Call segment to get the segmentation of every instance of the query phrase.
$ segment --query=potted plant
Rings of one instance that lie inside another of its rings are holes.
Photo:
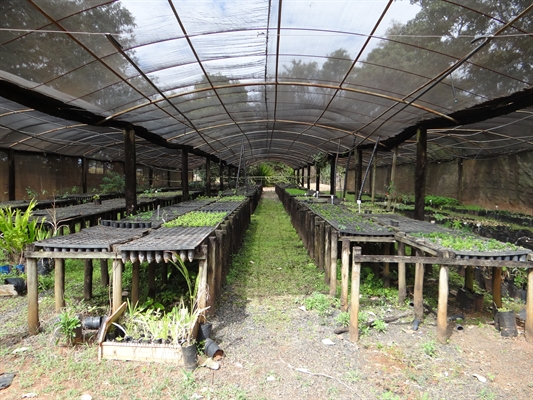
[[[65,342],[69,347],[75,344],[77,340],[81,340],[81,323],[79,317],[65,308],[54,325],[56,327],[55,331],[56,339],[56,345],[59,343],[61,335],[64,338]]]
[[[101,201],[99,194],[94,194],[92,198],[95,205],[100,205],[102,204]]]

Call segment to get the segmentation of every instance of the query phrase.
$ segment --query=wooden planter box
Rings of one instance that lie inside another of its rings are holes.
[[[98,355],[98,360],[107,359],[135,361],[171,363],[180,366],[184,366],[181,346],[150,344],[127,343],[107,342],[103,342],[99,344]]]
[[[162,344],[122,343],[124,342],[104,342],[108,330],[112,323],[118,320],[126,308],[126,303],[123,303],[105,322],[98,333],[97,339],[98,341],[98,360],[107,359],[133,361],[158,362],[171,363],[178,366],[184,366],[184,363],[181,346]]]

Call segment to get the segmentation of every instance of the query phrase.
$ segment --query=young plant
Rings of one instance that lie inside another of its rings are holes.
[[[77,315],[76,315],[67,308],[60,314],[58,319],[54,325],[56,327],[56,331],[63,336],[68,346],[69,345],[73,345],[75,340],[76,334],[76,329],[80,327],[81,323]],[[60,340],[60,336],[58,336],[56,342],[56,346]]]

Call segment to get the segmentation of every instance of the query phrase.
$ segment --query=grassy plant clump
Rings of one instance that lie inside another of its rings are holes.
[[[230,196],[223,196],[217,199],[217,201],[222,202],[241,202],[245,200],[246,198],[246,196],[240,195],[234,195]]]
[[[293,188],[287,188],[285,189],[288,194],[292,196],[298,196],[303,195],[308,192],[306,191],[308,190]]]
[[[224,220],[228,212],[211,212],[193,211],[163,224],[164,227],[200,227],[215,226]]]
[[[333,307],[338,305],[338,300],[322,293],[316,292],[306,299],[305,298],[304,304],[307,310],[313,310],[317,311],[320,316],[327,316],[333,311]]]

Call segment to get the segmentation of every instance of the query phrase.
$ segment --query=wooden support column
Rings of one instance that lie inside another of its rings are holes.
[[[199,268],[198,275],[199,279],[198,296],[198,307],[201,309],[205,309],[207,306],[207,297],[208,293],[207,282],[208,268],[207,259],[208,261],[207,252],[208,254],[207,247],[204,243],[201,247],[201,252],[204,257],[198,262]],[[202,316],[206,313],[202,312]],[[200,321],[201,323],[206,321]]]
[[[424,268],[424,264],[420,263],[415,263],[415,272],[414,295],[414,312],[415,318],[421,322],[423,321],[423,290]],[[416,256],[423,256],[423,252],[416,248]]]
[[[209,242],[207,262],[208,269],[207,270],[207,284],[208,288],[207,305],[210,308],[206,311],[208,315],[215,315],[216,310],[215,306],[218,295],[217,288],[217,281],[216,283],[217,275],[218,262],[216,254],[217,253],[216,242],[216,236],[209,236]]]
[[[108,286],[109,284],[109,279],[108,260],[106,259],[100,259],[100,266],[101,282],[103,286]]]
[[[182,195],[183,201],[188,201],[189,199],[188,173],[188,152],[186,149],[182,149],[181,170],[181,181]]]
[[[389,185],[388,189],[387,210],[388,211],[390,211],[392,203],[392,197],[396,198],[395,179],[396,171],[396,167],[398,151],[398,147],[393,148],[393,158],[391,168],[391,173]]]
[[[27,258],[26,263],[27,294],[28,306],[28,331],[30,335],[34,335],[39,333],[39,329],[40,325],[39,322],[38,299],[38,283],[37,264],[37,260],[33,258]]]
[[[311,167],[309,164],[307,167],[307,189],[310,190],[310,181]]]
[[[171,171],[167,171],[167,185],[168,187],[172,187],[171,176]]]
[[[360,279],[361,263],[356,262],[355,260],[357,256],[361,255],[361,247],[356,246],[353,248],[352,263],[351,286],[350,318],[349,337],[351,342],[358,342],[358,319],[359,305]]]
[[[358,159],[357,160],[357,166],[355,176],[355,196],[356,200],[362,184],[363,166],[363,153],[361,149],[358,149],[357,152]]]
[[[533,344],[533,268],[529,268],[527,271],[528,282],[527,287],[526,311],[525,332],[525,337],[528,342]]]
[[[93,275],[93,260],[91,259],[84,259],[84,300],[88,300],[92,298]]]
[[[82,179],[81,183],[82,193],[87,193],[88,191],[88,183],[87,185],[88,177],[88,171],[89,167],[87,158],[85,157],[84,157],[81,159],[82,163],[82,174],[81,179]]]
[[[8,200],[12,201],[15,200],[16,192],[16,185],[15,162],[15,152],[13,148],[10,148],[8,154]]]
[[[448,338],[447,335],[447,307],[449,287],[449,268],[446,266],[440,266],[439,279],[438,305],[437,316],[437,339],[440,344],[445,344]]]
[[[60,258],[54,260],[54,287],[55,307],[55,311],[58,312],[65,306],[64,294],[65,286],[65,268],[64,259]]]
[[[332,227],[330,237],[330,249],[331,247],[330,254],[330,280],[329,282],[330,288],[329,292],[330,296],[336,296],[337,272],[337,263],[338,241],[338,232]]]
[[[223,245],[224,241],[224,231],[218,228],[215,232],[217,244],[216,265],[216,274],[215,278],[216,284],[216,293],[220,295],[222,288],[223,275],[224,261],[224,249]]]
[[[330,225],[326,222],[324,230],[324,238],[323,242],[324,248],[324,282],[326,285],[330,285],[331,265],[331,233],[332,229]]]
[[[167,284],[168,282],[168,263],[162,263],[161,266],[161,284]]]
[[[417,155],[415,171],[415,202],[414,219],[423,221],[425,212],[425,187],[427,159],[427,129],[420,127],[417,132]]]
[[[124,132],[124,145],[125,149],[124,158],[125,184],[126,215],[135,214],[137,210],[136,175],[136,160],[135,137],[135,133],[133,129],[126,129]]]
[[[296,175],[296,185],[299,185],[300,179],[300,169],[296,169],[295,171]]]
[[[390,263],[388,262],[384,262],[383,265],[383,284],[385,288],[389,288],[390,286]],[[386,255],[390,255],[391,253],[391,243],[383,243],[383,254]]]
[[[151,189],[153,186],[153,168],[151,167],[149,167],[148,172],[148,184]]]
[[[112,274],[113,272],[112,291],[112,311],[115,312],[119,308],[122,303],[122,272],[124,265],[121,259],[113,259],[113,269]]]
[[[222,192],[224,189],[224,168],[222,160],[220,160],[219,163],[219,174],[220,178],[219,185],[219,190]]]
[[[342,258],[341,281],[341,287],[340,308],[343,312],[347,311],[348,307],[348,287],[350,255],[350,246],[351,244],[349,239],[346,238],[342,240]]]
[[[211,177],[210,158],[208,157],[206,157],[206,194],[209,198],[211,195]]]
[[[320,169],[315,163],[315,191],[318,192],[320,191]]]
[[[398,304],[403,305],[406,299],[407,294],[406,293],[406,266],[405,262],[398,262]],[[398,256],[405,256],[405,244],[401,242],[398,242]]]
[[[135,306],[138,303],[139,299],[139,286],[140,266],[140,262],[141,261],[137,260],[136,261],[132,263],[132,276],[131,297],[131,304]]]
[[[457,199],[460,204],[462,204],[463,184],[463,160],[459,158],[457,160],[458,163],[457,168]]]
[[[372,175],[371,186],[372,184],[371,193],[371,203],[374,204],[375,196],[376,179],[377,167],[377,154],[376,154],[373,159],[372,171]]]
[[[330,195],[335,195],[336,193],[336,167],[335,163],[336,161],[335,157],[331,156],[329,156],[330,166]]]
[[[467,266],[465,272],[465,281],[464,286],[468,291],[472,293],[474,289],[474,267],[472,266]]]
[[[498,308],[502,308],[502,302],[501,289],[502,279],[501,268],[497,267],[492,267],[492,293],[493,301]],[[528,289],[528,295],[529,293],[529,287]]]
[[[153,261],[149,263],[148,268],[148,275],[147,279],[148,289],[148,297],[154,298],[155,296],[155,286],[156,268],[157,262]]]

